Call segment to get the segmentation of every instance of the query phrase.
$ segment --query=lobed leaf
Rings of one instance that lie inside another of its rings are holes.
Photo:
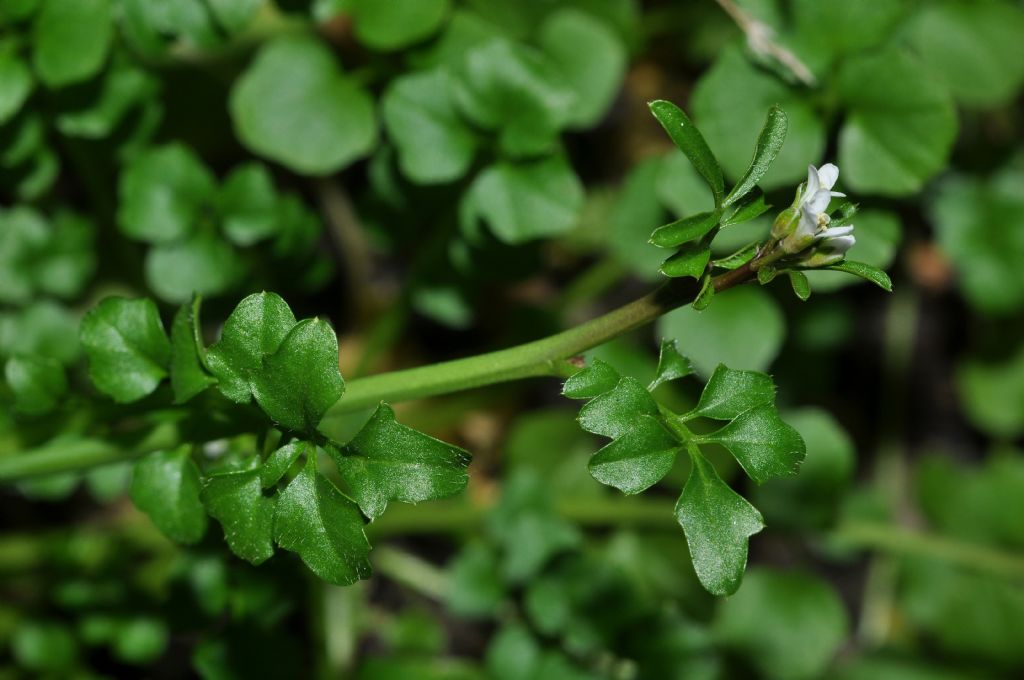
[[[364,514],[373,521],[383,513],[389,500],[412,503],[449,497],[465,489],[468,478],[466,470],[471,458],[468,452],[396,422],[393,408],[382,402],[371,418],[351,442],[342,449],[330,451],[340,472]]]
[[[633,427],[640,416],[645,415],[657,416],[659,412],[658,405],[645,387],[633,377],[627,376],[620,379],[613,389],[597,396],[581,408],[578,419],[583,430],[615,439],[626,433]]]
[[[662,383],[688,376],[694,372],[691,362],[679,352],[674,339],[662,339],[660,347],[659,359],[654,378],[647,388],[651,392]]]
[[[598,482],[614,487],[627,494],[637,494],[652,486],[663,478],[671,468],[682,445],[664,427],[656,416],[642,415],[635,419],[632,428],[594,454],[587,464],[591,474]]]
[[[337,585],[349,585],[370,575],[371,569],[368,558],[370,547],[363,529],[363,519],[356,504],[336,488],[333,483],[317,472],[317,457],[311,454],[302,470],[279,494],[274,516],[274,538],[280,547],[298,554],[305,564],[319,577]]]
[[[131,300],[119,297],[107,297],[85,315],[80,324],[80,340],[89,360],[89,375],[98,389],[120,403],[135,401],[153,392],[167,373],[171,350],[170,343],[165,333],[155,304],[149,299]]]
[[[574,374],[565,381],[562,392],[564,396],[574,399],[590,399],[613,389],[621,377],[619,373],[612,366],[601,360],[594,358],[590,365]]]
[[[720,363],[706,384],[696,407],[684,416],[685,418],[704,417],[719,420],[732,420],[740,414],[753,408],[767,404],[774,404],[775,396],[775,387],[771,377],[766,374],[754,371],[731,369]]]
[[[344,391],[344,381],[339,371],[337,337],[328,323],[317,318],[300,320],[286,335],[275,352],[264,360],[262,370],[254,375],[251,384],[253,396],[266,414],[275,422],[289,429],[309,433],[314,432],[327,409],[338,401]]]
[[[201,487],[199,470],[191,458],[191,445],[184,445],[172,450],[149,453],[135,464],[130,491],[133,503],[152,520],[159,530],[174,541],[189,544],[198,542],[206,532],[207,514],[200,497]]]
[[[209,514],[220,522],[224,530],[225,539],[233,553],[254,565],[260,564],[273,556],[273,526],[276,497],[263,495],[260,470],[253,469],[244,471],[213,475],[206,479],[202,491],[202,500]]]
[[[264,358],[275,352],[287,334],[296,324],[295,318],[286,302],[277,294],[264,291],[247,297],[238,304],[226,321],[219,341],[209,348],[207,354],[207,363],[211,371],[219,381],[218,387],[225,396],[238,403],[247,403],[250,399],[251,391],[250,382],[255,374],[261,370]]]
[[[289,443],[275,450],[264,462],[260,470],[260,476],[262,487],[268,489],[276,485],[286,474],[299,457],[304,453],[308,456],[316,456],[315,446],[305,441],[298,440]]]
[[[701,437],[697,440],[702,443],[710,442],[720,444],[729,450],[750,477],[759,483],[778,477],[794,474],[805,455],[805,445],[798,432],[791,426],[782,421],[774,405],[766,404],[743,412],[728,424],[716,432]]]
[[[725,596],[735,593],[739,587],[747,561],[749,537],[764,529],[763,517],[753,506],[723,482],[712,465],[699,452],[691,451],[693,468],[675,507],[676,517],[686,536],[695,572],[704,588],[714,595]]]

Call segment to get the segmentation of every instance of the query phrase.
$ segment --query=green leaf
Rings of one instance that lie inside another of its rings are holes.
[[[732,420],[744,412],[759,406],[775,404],[775,386],[770,376],[760,372],[732,369],[720,363],[705,386],[697,406],[685,415],[686,419],[702,417],[718,420]]]
[[[275,422],[289,429],[304,432],[314,432],[324,414],[344,393],[344,381],[339,371],[337,337],[328,323],[317,318],[301,320],[286,335],[275,352],[264,360],[262,370],[254,376],[251,383],[252,393],[262,409]]]
[[[786,112],[789,124],[785,143],[771,167],[759,181],[765,190],[792,185],[806,177],[808,163],[821,157],[825,150],[826,130],[815,109],[803,95],[764,70],[756,67],[747,60],[742,50],[735,46],[720,51],[712,67],[701,76],[692,94],[691,110],[709,142],[716,151],[725,173],[732,177],[739,177],[745,173],[751,158],[751,147],[755,144],[754,133],[763,123],[765,111],[776,104]]]
[[[7,356],[18,354],[33,355],[52,358],[66,365],[75,361],[81,352],[78,337],[79,322],[73,314],[63,307],[49,300],[41,300],[12,313],[0,313],[0,355]]]
[[[838,77],[839,91],[849,109],[839,139],[839,164],[850,187],[861,193],[874,193],[890,196],[902,196],[918,192],[925,182],[945,167],[957,130],[956,111],[947,89],[905,51],[891,50],[859,57],[846,61]]]
[[[253,470],[213,475],[206,479],[202,491],[202,500],[209,514],[220,522],[223,527],[226,541],[234,554],[255,565],[261,564],[273,555],[273,532],[275,497],[263,495],[259,470]]]
[[[699,279],[703,276],[711,257],[710,247],[707,243],[707,238],[699,242],[686,243],[678,252],[665,260],[658,270],[666,276],[674,278],[687,277]]]
[[[349,585],[370,575],[371,569],[368,558],[370,547],[363,529],[363,519],[355,503],[343,494],[326,478],[317,472],[316,456],[311,454],[302,470],[279,494],[274,521],[274,534],[276,543],[284,549],[297,553],[308,567],[321,578],[337,585]]]
[[[487,544],[478,541],[468,543],[448,565],[447,570],[450,586],[447,591],[445,603],[449,610],[458,616],[473,617],[493,616],[498,611],[504,596],[504,590],[497,558],[493,551]]]
[[[716,206],[721,206],[724,192],[724,181],[722,170],[701,133],[680,108],[670,102],[663,100],[656,100],[648,104],[652,112],[674,143],[690,161],[707,183],[713,194]]]
[[[924,5],[910,17],[907,35],[911,45],[932,73],[942,81],[959,101],[972,106],[989,108],[1011,101],[1024,82],[1024,60],[1021,53],[1020,35],[1024,34],[1024,12],[1012,3],[945,1]]]
[[[700,289],[692,305],[693,310],[700,312],[703,311],[709,307],[716,293],[716,289],[710,273],[706,273],[702,280]]]
[[[837,264],[831,265],[827,269],[834,271],[838,271],[854,275],[874,283],[887,292],[892,292],[892,282],[888,275],[882,270],[862,262],[846,261],[845,260]]]
[[[380,2],[376,0],[347,0],[348,9],[352,13],[355,33],[360,42],[374,49],[382,51],[394,51],[421,41],[436,32],[450,11],[450,0],[392,0],[388,2]]]
[[[196,297],[192,302],[181,306],[172,321],[170,373],[171,384],[175,397],[175,403],[184,403],[218,381],[207,373],[201,361],[201,353],[204,351],[199,324],[200,299]]]
[[[225,323],[220,340],[209,348],[207,354],[207,365],[219,382],[218,387],[225,396],[238,403],[247,403],[250,399],[251,390],[250,383],[254,375],[262,369],[264,358],[274,353],[288,333],[296,324],[295,318],[286,302],[278,294],[263,292],[246,297],[238,304]]]
[[[372,98],[356,81],[343,75],[330,51],[315,38],[292,36],[277,38],[265,44],[232,89],[229,106],[236,133],[243,144],[253,152],[279,162],[302,175],[325,175],[339,170],[371,152],[378,138]]]
[[[597,396],[581,408],[578,420],[583,430],[615,439],[625,434],[634,427],[638,418],[643,415],[658,416],[659,412],[657,403],[642,383],[629,375],[620,379],[613,389]]]
[[[469,196],[473,210],[486,221],[496,236],[504,243],[514,245],[536,239],[557,236],[568,232],[576,223],[584,202],[584,188],[564,156],[553,156],[538,161],[511,163],[502,160],[484,170],[473,183]]]
[[[254,16],[262,4],[262,0],[206,0],[213,17],[228,34],[234,34],[240,32],[252,22]]]
[[[704,376],[710,375],[720,363],[741,369],[764,370],[771,364],[781,347],[786,328],[783,315],[776,302],[762,289],[750,286],[737,288],[716,296],[713,304],[702,312],[685,307],[662,316],[657,325],[657,334],[662,337],[672,337],[678,341],[682,351],[690,358],[698,372]]]
[[[599,359],[594,359],[590,365],[574,374],[566,380],[563,386],[562,393],[566,397],[574,399],[589,399],[614,389],[621,376],[612,366]]]
[[[223,218],[222,229],[232,242],[243,247],[252,245],[277,234],[282,229],[277,214],[278,202],[273,180],[266,166],[260,163],[248,162],[234,168],[224,181],[219,193],[218,202]]]
[[[984,361],[977,358],[969,358],[961,363],[956,372],[957,390],[967,418],[977,427],[992,437],[1008,440],[1017,439],[1024,431],[1024,347],[1021,347],[1004,361]]]
[[[554,150],[559,132],[570,119],[575,98],[556,71],[555,65],[540,52],[522,43],[500,38],[487,41],[466,51],[451,82],[458,107],[469,120],[485,129],[499,132],[500,150],[517,157],[538,155]]]
[[[648,414],[636,416],[631,429],[595,453],[588,463],[588,469],[597,481],[616,488],[627,494],[637,494],[656,484],[669,472],[682,445],[661,425],[659,419]]]
[[[398,161],[403,173],[412,181],[422,184],[446,183],[462,177],[471,166],[478,144],[477,135],[460,117],[451,96],[450,76],[444,69],[435,70],[404,75],[394,79],[384,93],[381,104],[383,120],[398,151]]]
[[[41,81],[50,88],[58,88],[85,80],[98,72],[103,66],[113,38],[113,8],[109,0],[44,0],[34,23],[32,44],[32,53],[35,70]]]
[[[688,376],[693,372],[692,363],[679,352],[674,339],[662,339],[660,347],[658,364],[654,378],[648,387],[649,392],[655,390],[660,384]]]
[[[670,223],[657,228],[651,235],[650,241],[653,245],[664,248],[674,248],[702,237],[712,230],[719,222],[720,214],[716,212],[705,212],[696,214]]]
[[[32,269],[36,288],[40,291],[65,299],[75,298],[80,294],[93,275],[96,267],[96,254],[94,250],[95,232],[95,225],[88,219],[70,212],[60,211],[53,217],[49,242],[45,251],[39,258],[35,259]]]
[[[755,569],[747,575],[743,587],[735,596],[723,601],[718,609],[714,625],[714,634],[726,648],[737,652],[765,678],[816,678],[828,675],[831,662],[846,640],[849,632],[848,617],[843,602],[830,585],[813,574]]]
[[[729,450],[750,477],[759,483],[778,477],[794,474],[805,455],[805,445],[798,432],[791,426],[782,421],[773,405],[767,404],[743,412],[718,431],[699,437],[699,441],[720,444]]]
[[[389,501],[412,503],[449,497],[463,491],[468,479],[466,470],[471,458],[468,452],[397,423],[392,408],[382,402],[374,414],[353,440],[340,451],[332,453],[340,473],[350,488],[363,513],[372,521],[383,513]]]
[[[133,503],[152,520],[159,530],[174,541],[189,544],[198,542],[206,532],[207,516],[200,498],[201,486],[199,471],[191,457],[191,445],[185,445],[173,450],[150,453],[137,462],[134,469],[130,492]]]
[[[159,619],[146,616],[140,616],[129,619],[118,626],[112,648],[115,657],[122,662],[135,665],[143,665],[156,662],[166,651],[169,635],[166,623]]]
[[[275,450],[266,460],[260,469],[260,477],[263,488],[269,489],[277,484],[287,473],[302,454],[311,455],[316,455],[315,447],[308,442],[297,440]]]
[[[772,206],[766,203],[761,189],[755,188],[733,204],[730,211],[726,212],[721,219],[722,228],[747,222],[767,212]]]
[[[145,274],[148,286],[160,299],[173,303],[183,303],[195,295],[213,296],[224,292],[234,285],[241,275],[241,268],[234,252],[228,244],[212,235],[198,234],[183,241],[158,245],[150,249],[145,260]]]
[[[1024,269],[1020,266],[1024,253],[1024,157],[1016,157],[1013,161],[990,177],[982,178],[955,175],[940,183],[934,200],[929,207],[928,214],[936,228],[939,246],[957,272],[959,287],[969,303],[983,313],[995,315],[1015,314],[1024,302]]]
[[[7,383],[14,395],[14,405],[16,410],[32,415],[39,415],[47,413],[55,409],[66,392],[68,387],[63,368],[59,362],[44,357],[18,356],[9,358],[5,366],[5,376]]]
[[[686,536],[696,574],[704,588],[714,595],[723,596],[732,595],[739,587],[747,561],[749,537],[759,532],[765,526],[759,512],[721,480],[713,466],[698,452],[692,451],[693,468],[675,508],[676,517]]]
[[[778,155],[784,143],[788,126],[788,119],[784,111],[779,106],[772,106],[769,111],[756,143],[753,157],[747,170],[723,201],[723,205],[728,206],[747,195],[758,183],[766,173]]]
[[[206,206],[212,201],[215,190],[215,179],[192,151],[181,144],[174,143],[139,154],[127,165],[119,180],[119,204],[117,218],[121,231],[131,238],[156,243],[165,243],[181,239],[192,233],[202,218]]]
[[[575,96],[568,122],[572,127],[585,128],[593,126],[604,117],[621,86],[627,63],[627,52],[621,40],[606,23],[581,10],[567,8],[549,15],[539,29],[538,40],[543,51],[549,56]]]
[[[17,114],[33,90],[33,80],[31,72],[21,59],[15,54],[5,50],[0,50],[0,124],[4,124]]]
[[[807,275],[800,271],[793,270],[788,272],[788,276],[795,295],[802,301],[808,300],[811,294],[811,287]]]
[[[140,106],[155,96],[158,90],[158,81],[143,70],[129,66],[118,65],[113,67],[105,73],[94,94],[81,106],[61,112],[56,121],[57,128],[65,135],[90,139],[99,139],[109,136],[128,115],[132,108]]]
[[[133,402],[153,392],[167,373],[171,349],[155,304],[149,299],[131,300],[119,297],[107,297],[87,313],[81,322],[79,337],[89,359],[89,375],[98,389],[118,402]]]
[[[745,246],[734,253],[728,256],[713,262],[714,267],[730,270],[738,269],[748,262],[753,259],[759,249],[760,243],[755,241]]]
[[[48,228],[42,216],[33,208],[19,206],[0,213],[0,302],[15,303],[25,303],[31,299],[35,285],[34,264],[42,257],[49,240]]]
[[[44,675],[60,675],[73,673],[79,656],[79,647],[76,639],[69,627],[55,622],[32,620],[20,621],[10,637],[10,649],[14,659],[21,668]]]

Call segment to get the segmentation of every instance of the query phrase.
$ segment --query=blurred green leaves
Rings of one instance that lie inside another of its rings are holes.
[[[236,132],[241,142],[254,152],[304,174],[323,175],[337,171],[369,153],[376,141],[377,131],[372,98],[357,82],[343,73],[330,51],[314,38],[286,37],[269,42],[261,49],[248,69],[235,83],[230,97],[230,109]]]

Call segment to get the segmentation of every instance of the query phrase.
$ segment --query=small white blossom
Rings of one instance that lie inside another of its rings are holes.
[[[808,167],[808,179],[801,189],[794,204],[799,215],[795,229],[783,239],[782,247],[789,253],[798,253],[816,244],[815,254],[827,255],[829,262],[839,261],[855,242],[852,225],[837,227],[830,227],[830,217],[828,213],[828,205],[833,197],[844,197],[845,194],[832,190],[839,176],[839,168],[831,162],[818,169],[812,165]]]

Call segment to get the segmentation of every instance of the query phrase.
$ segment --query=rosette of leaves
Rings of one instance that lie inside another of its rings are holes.
[[[391,500],[412,503],[450,496],[464,488],[469,455],[462,450],[397,423],[393,410],[383,402],[350,443],[333,442],[316,430],[324,414],[343,395],[345,384],[338,368],[338,344],[333,329],[319,318],[296,320],[289,306],[276,294],[263,292],[243,299],[226,321],[219,340],[206,349],[200,333],[198,299],[178,308],[168,338],[154,303],[147,299],[107,298],[87,314],[81,325],[81,340],[89,360],[89,375],[99,391],[122,403],[137,401],[155,392],[168,377],[174,401],[187,411],[191,405],[209,421],[211,407],[229,419],[233,409],[258,408],[268,434],[259,448],[251,439],[237,443],[224,455],[222,446],[202,447],[207,439],[197,437],[172,448],[148,454],[136,463],[130,492],[134,501],[164,533],[176,541],[193,544],[205,535],[208,514],[220,522],[229,548],[240,557],[256,565],[270,558],[277,547],[297,553],[315,574],[332,583],[348,584],[370,575],[369,546],[363,528],[366,521],[378,518]]]
[[[120,202],[117,217],[121,232],[130,238],[150,244],[144,263],[145,278],[152,291],[164,301],[182,303],[196,293],[209,296],[224,293],[246,280],[253,272],[272,268],[260,267],[261,260],[270,256],[277,267],[303,271],[297,282],[300,288],[312,289],[323,283],[330,271],[328,262],[312,251],[321,229],[318,220],[295,195],[277,193],[269,170],[257,161],[238,165],[220,184],[192,150],[178,142],[146,150],[132,159],[125,167],[119,181]]]
[[[695,571],[704,588],[716,595],[730,595],[738,589],[747,560],[748,539],[765,527],[761,513],[722,480],[702,448],[714,444],[726,448],[751,480],[759,483],[795,473],[806,452],[800,433],[781,419],[775,405],[775,386],[769,375],[752,371],[732,370],[721,364],[707,382],[695,408],[677,415],[660,404],[650,392],[662,383],[692,376],[691,362],[678,352],[673,341],[663,341],[655,379],[646,386],[633,377],[620,375],[612,366],[597,359],[567,380],[562,393],[571,398],[589,400],[580,410],[579,422],[583,430],[609,438],[611,442],[592,456],[588,465],[594,478],[627,494],[638,494],[658,483],[668,473],[681,453],[689,457],[691,472],[675,507],[676,516],[687,538]],[[698,434],[690,427],[700,419],[721,425],[708,433]]]

